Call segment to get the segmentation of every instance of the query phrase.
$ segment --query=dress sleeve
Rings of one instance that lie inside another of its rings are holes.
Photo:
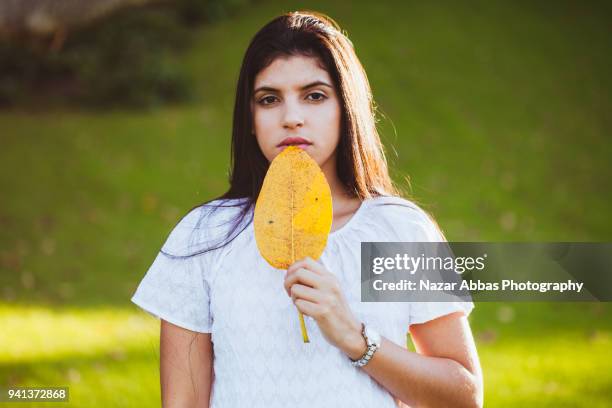
[[[132,297],[131,301],[147,312],[154,316],[189,330],[204,333],[210,333],[212,321],[210,311],[210,297],[208,284],[205,277],[210,264],[210,252],[190,257],[183,257],[193,252],[194,231],[198,230],[201,208],[196,208],[187,214],[173,229],[140,283]]]
[[[447,242],[447,241],[440,229],[430,216],[414,203],[408,202],[407,208],[395,212],[395,216],[400,217],[395,220],[395,226],[400,226],[401,230],[398,231],[399,241],[418,242]],[[465,316],[469,315],[474,307],[473,301],[455,301],[409,302],[405,305],[409,306],[403,312],[408,314],[408,331],[411,325],[416,324],[424,323],[455,312],[462,312]]]

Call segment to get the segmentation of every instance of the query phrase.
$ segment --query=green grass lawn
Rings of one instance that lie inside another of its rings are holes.
[[[187,209],[226,191],[234,87],[242,55],[253,33],[276,13],[306,7],[328,13],[344,26],[367,70],[382,117],[380,127],[396,181],[409,174],[414,197],[435,215],[450,241],[609,241],[612,234],[610,177],[611,81],[609,6],[571,2],[469,2],[415,3],[395,2],[349,3],[264,1],[199,32],[197,45],[183,62],[193,76],[201,99],[193,105],[162,108],[146,112],[126,111],[92,112],[58,109],[34,113],[14,111],[0,113],[0,385],[70,385],[71,403],[53,406],[90,407],[153,406],[159,402],[158,322],[129,303],[129,299],[170,229]],[[609,304],[479,303],[471,317],[485,374],[486,406],[609,406],[612,393],[612,366],[606,352],[612,345],[612,321]]]

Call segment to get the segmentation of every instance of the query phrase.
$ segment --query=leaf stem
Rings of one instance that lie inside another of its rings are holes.
[[[303,315],[301,312],[298,312],[299,316],[301,329],[303,340],[304,343],[309,343],[309,340],[306,325],[305,327],[305,323]]]
[[[294,231],[294,227],[293,222],[295,215],[294,190],[293,183],[294,178],[293,171],[293,166],[291,166],[291,175],[290,180],[291,186],[290,191],[291,189],[291,246],[292,256],[291,254],[292,263],[295,262],[295,250]],[[298,309],[298,314],[299,318],[301,331],[304,343],[309,343],[309,340],[307,330],[304,319],[303,314]]]

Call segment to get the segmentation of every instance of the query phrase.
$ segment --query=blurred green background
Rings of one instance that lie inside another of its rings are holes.
[[[379,124],[395,181],[410,176],[413,198],[434,214],[450,241],[610,241],[612,233],[610,178],[612,90],[612,9],[609,2],[451,1],[424,2],[234,1],[226,8],[214,1],[200,19],[165,20],[149,10],[132,10],[128,16],[112,16],[97,25],[68,33],[58,51],[28,51],[23,42],[4,43],[0,59],[4,77],[0,82],[0,286],[0,386],[70,386],[71,402],[53,406],[90,407],[159,406],[158,322],[128,301],[171,228],[189,208],[226,191],[234,89],[242,56],[254,32],[279,13],[305,8],[322,11],[338,21],[352,40],[367,71],[382,116]],[[610,304],[480,303],[470,317],[485,372],[485,406],[608,407],[612,400],[612,320]],[[136,37],[135,52],[111,53],[145,18],[151,36]],[[109,39],[113,21],[125,24],[125,34]]]

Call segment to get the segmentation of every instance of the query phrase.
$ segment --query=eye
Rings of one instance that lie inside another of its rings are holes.
[[[274,99],[277,97],[270,95],[263,98],[262,98],[257,102],[261,105],[269,105],[273,103],[274,103]]]
[[[319,92],[313,92],[307,96],[308,97],[306,98],[315,96],[317,97],[313,99],[309,99],[312,101],[316,101],[317,102],[322,101],[325,99],[327,99],[327,96]]]

